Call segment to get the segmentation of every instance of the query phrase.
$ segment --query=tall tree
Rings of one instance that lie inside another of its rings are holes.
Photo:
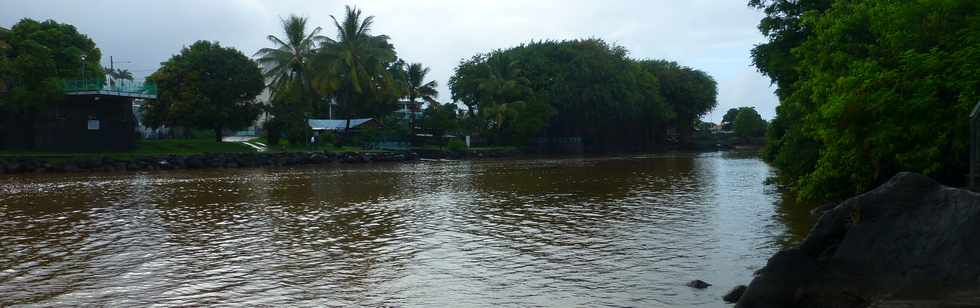
[[[665,102],[658,75],[642,62],[630,59],[625,48],[608,44],[600,40],[583,40],[533,42],[515,47],[477,55],[460,63],[449,81],[453,99],[467,105],[469,112],[467,123],[491,133],[521,127],[529,138],[515,138],[516,143],[538,137],[561,142],[579,140],[591,151],[607,151],[652,149],[657,141],[663,139],[664,132],[679,112]],[[692,82],[703,81],[700,88],[691,88],[702,92],[689,96],[698,99],[694,103],[707,103],[698,109],[685,109],[691,126],[694,118],[713,107],[715,88],[710,76],[705,75],[688,78]],[[475,123],[474,119],[482,119],[484,123]],[[535,131],[533,127],[543,128]]]
[[[739,112],[740,108],[730,108],[724,115],[721,122],[722,122],[723,129],[727,129],[726,130],[730,129],[730,127],[734,122]]]
[[[332,97],[337,101],[347,120],[346,128],[350,128],[350,119],[360,112],[374,109],[370,104],[387,104],[394,105],[394,101],[387,101],[386,97],[395,90],[394,80],[387,68],[389,64],[396,61],[397,57],[387,35],[372,35],[373,16],[362,17],[361,10],[348,6],[342,21],[331,15],[336,31],[336,38],[326,38],[318,52],[315,61],[318,75],[315,79],[316,86],[323,93],[332,93]]]
[[[963,183],[968,165],[968,115],[980,96],[980,76],[977,65],[980,61],[980,3],[972,0],[939,0],[905,1],[854,0],[833,2],[826,10],[809,10],[802,14],[798,24],[807,34],[790,53],[796,61],[792,69],[797,78],[789,85],[780,84],[781,102],[769,131],[769,155],[793,188],[799,189],[801,199],[824,200],[840,199],[868,190],[901,171],[920,172],[952,186]]]
[[[125,69],[104,68],[106,74],[110,76],[114,80],[128,80],[132,81],[134,79],[132,74],[129,70]]]
[[[148,78],[158,84],[159,100],[148,102],[145,121],[149,126],[173,125],[213,130],[216,142],[221,142],[223,129],[239,129],[251,125],[258,116],[259,107],[254,98],[264,90],[263,76],[256,63],[237,50],[221,46],[217,42],[199,41],[190,46],[183,48],[179,54],[162,63],[162,67]]]
[[[317,94],[312,84],[313,74],[311,66],[318,47],[326,38],[320,34],[323,28],[317,27],[310,29],[307,18],[293,15],[281,20],[282,29],[284,36],[268,35],[267,39],[274,45],[270,48],[263,48],[256,52],[257,62],[261,65],[271,96],[270,105],[265,107],[273,117],[266,125],[267,136],[270,143],[277,144],[283,128],[290,142],[305,142],[310,130],[305,123],[310,113],[319,111],[325,107],[318,104],[323,94]]]
[[[2,27],[0,27],[0,77],[0,87],[0,94],[5,94],[8,90],[8,84],[9,82],[6,77],[10,75],[8,65],[8,57],[7,53],[10,47],[9,43],[10,35],[10,30]],[[0,112],[0,116],[2,116],[2,112]]]
[[[289,17],[281,20],[282,29],[284,34],[283,38],[273,35],[268,35],[267,39],[273,44],[273,48],[262,48],[254,55],[258,57],[256,61],[260,64],[273,96],[286,89],[286,85],[291,82],[298,82],[304,86],[310,87],[310,64],[318,46],[326,38],[319,34],[323,28],[317,27],[308,30],[307,18],[291,15]]]
[[[0,96],[0,113],[6,113],[15,123],[9,123],[5,120],[0,122],[0,129],[17,131],[23,133],[18,136],[7,134],[11,144],[23,144],[30,148],[33,144],[36,114],[62,99],[64,80],[83,78],[101,82],[104,78],[104,72],[99,64],[101,53],[92,40],[87,36],[78,32],[74,26],[50,20],[41,22],[30,19],[23,19],[13,26],[10,30],[0,34],[0,38],[4,41],[0,46],[0,78],[5,85],[6,94]]]
[[[438,95],[437,82],[433,80],[425,81],[427,75],[430,71],[429,67],[425,67],[420,63],[412,63],[408,65],[405,75],[406,77],[406,97],[408,98],[411,109],[411,128],[413,132],[416,127],[416,115],[419,111],[422,102],[416,102],[417,99],[432,103],[436,102],[434,97]]]
[[[10,46],[9,47],[9,42],[10,30],[2,27],[0,27],[0,57],[6,57],[5,53],[6,51]]]
[[[834,0],[749,0],[749,6],[762,10],[765,15],[757,27],[767,39],[764,43],[756,45],[751,52],[753,64],[759,71],[771,79],[777,87],[775,92],[782,102],[776,109],[776,115],[769,127],[766,144],[762,154],[764,158],[780,168],[780,174],[784,180],[791,182],[814,167],[820,146],[819,142],[807,134],[798,123],[803,122],[803,106],[785,101],[793,94],[792,85],[799,79],[798,56],[791,51],[800,46],[813,32],[812,27],[808,27],[803,23],[804,15],[817,16],[829,9]]]
[[[714,108],[717,104],[717,83],[711,76],[702,71],[680,65],[676,62],[661,60],[640,62],[656,75],[660,83],[660,90],[667,104],[672,107],[676,115],[676,127],[682,143],[686,143],[694,126],[699,118]]]
[[[743,107],[738,109],[738,112],[733,123],[734,130],[736,135],[746,141],[755,137],[760,137],[764,135],[766,126],[766,123],[753,107]]]

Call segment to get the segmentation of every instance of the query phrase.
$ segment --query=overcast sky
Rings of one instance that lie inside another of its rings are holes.
[[[222,1],[178,0],[158,1],[42,0],[20,1],[1,0],[0,25],[10,27],[22,18],[51,19],[75,25],[81,32],[90,36],[103,52],[105,67],[114,56],[118,67],[129,69],[139,78],[152,73],[161,62],[196,40],[214,40],[239,49],[250,56],[260,48],[270,46],[265,36],[280,33],[280,18],[293,14],[309,17],[312,25],[323,27],[326,35],[336,34],[329,15],[342,16],[346,4],[356,5],[368,15],[375,15],[374,34],[389,34],[400,57],[410,62],[421,62],[433,69],[431,75],[440,85],[440,100],[448,101],[451,95],[445,84],[459,60],[480,53],[513,46],[532,40],[555,39],[598,38],[626,47],[634,59],[667,59],[708,72],[719,82],[719,105],[704,119],[717,122],[729,107],[754,106],[764,118],[772,118],[777,101],[768,79],[751,67],[749,50],[764,39],[756,28],[762,14],[746,6],[745,0],[694,0],[580,1],[557,0],[511,1],[496,0],[476,1],[451,0],[431,1],[271,1],[254,0]]]

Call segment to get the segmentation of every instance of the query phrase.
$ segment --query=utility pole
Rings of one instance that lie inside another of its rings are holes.
[[[110,66],[109,71],[110,85],[114,85],[115,83],[115,79],[113,75],[115,73],[114,64],[114,60],[113,56],[110,56]],[[122,61],[119,63],[133,63],[130,61]]]

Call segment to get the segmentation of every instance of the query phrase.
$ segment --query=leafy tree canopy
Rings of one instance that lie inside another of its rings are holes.
[[[9,93],[0,97],[0,108],[9,112],[32,112],[42,109],[49,103],[58,101],[62,94],[62,85],[64,79],[81,79],[83,75],[86,79],[104,80],[104,73],[99,63],[101,59],[101,52],[89,37],[78,32],[74,26],[50,20],[41,22],[30,19],[23,19],[12,27],[9,31],[0,31],[0,69],[0,73]]]
[[[471,117],[483,123],[477,126],[482,133],[503,136],[509,125],[520,128],[524,137],[516,138],[525,142],[532,137],[555,138],[580,137],[592,151],[651,148],[658,140],[662,140],[667,129],[682,122],[688,132],[693,126],[696,118],[714,107],[715,85],[708,74],[665,61],[637,61],[628,57],[625,48],[610,45],[599,39],[584,40],[532,42],[511,48],[478,55],[460,62],[449,82],[453,100],[458,101],[467,106]],[[671,87],[674,100],[666,99],[665,87]],[[655,69],[663,68],[663,75],[673,74],[662,80]],[[520,109],[530,113],[523,117]],[[683,115],[685,121],[674,121]]]
[[[761,137],[764,135],[767,124],[753,107],[742,107],[738,109],[738,111],[732,126],[733,126],[736,135],[744,139],[756,137]]]
[[[430,102],[424,111],[421,123],[423,129],[437,137],[445,136],[447,133],[451,133],[460,129],[459,112],[460,110],[456,104],[440,104],[437,102]]]
[[[767,155],[794,187],[798,188],[802,199],[839,199],[868,190],[900,171],[913,171],[926,174],[952,185],[962,183],[968,164],[968,115],[980,95],[980,2],[969,0],[934,0],[912,1],[857,0],[853,1],[834,1],[825,9],[801,10],[792,5],[795,1],[773,1],[772,5],[783,3],[793,9],[775,7],[768,15],[796,16],[793,22],[804,33],[796,47],[780,46],[778,52],[792,56],[795,61],[788,69],[798,75],[789,85],[779,81],[781,102],[769,131]],[[760,62],[770,63],[772,55],[755,54],[757,67],[767,70]],[[781,37],[770,35],[769,45],[780,41]]]
[[[151,126],[169,125],[183,126],[214,130],[216,140],[220,142],[222,129],[238,129],[246,127],[253,123],[259,113],[259,107],[254,98],[264,90],[263,76],[257,64],[239,51],[232,48],[222,47],[218,42],[198,41],[163,63],[161,68],[147,78],[157,83],[160,100],[148,102],[145,122]]]

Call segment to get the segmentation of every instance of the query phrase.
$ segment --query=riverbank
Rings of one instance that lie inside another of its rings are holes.
[[[451,150],[425,149],[406,151],[358,150],[337,152],[327,151],[267,152],[242,152],[182,154],[114,154],[110,153],[98,154],[45,154],[35,153],[0,157],[0,174],[45,173],[98,172],[148,171],[165,170],[227,168],[247,168],[254,167],[308,165],[334,163],[409,162],[424,159],[471,159],[512,157],[522,155],[521,150],[514,148],[489,148],[485,149]]]

